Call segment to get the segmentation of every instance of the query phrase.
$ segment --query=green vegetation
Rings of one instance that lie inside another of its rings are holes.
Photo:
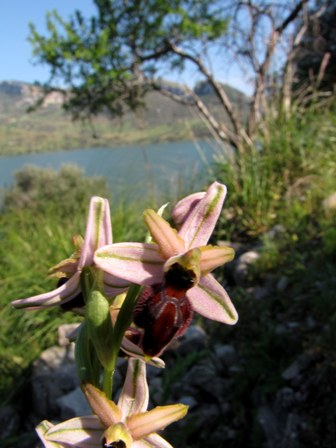
[[[334,218],[333,213],[325,209],[322,202],[335,191],[336,155],[335,149],[336,133],[335,126],[336,122],[335,103],[323,106],[312,105],[308,110],[300,110],[288,119],[281,115],[269,123],[271,133],[268,138],[261,139],[260,144],[243,154],[238,160],[228,164],[225,160],[217,164],[216,176],[227,184],[229,192],[223,217],[223,230],[232,239],[258,237],[278,223],[285,225],[287,231],[292,235],[293,241],[310,240],[318,235],[327,245],[329,232],[324,230],[329,228]]]
[[[54,309],[37,312],[23,312],[12,309],[9,304],[14,299],[34,295],[55,287],[55,279],[47,279],[48,269],[70,255],[74,250],[71,239],[73,235],[84,233],[89,200],[92,195],[108,196],[108,188],[101,178],[87,178],[75,167],[65,167],[57,174],[53,171],[29,167],[18,173],[16,183],[5,197],[5,207],[0,216],[0,290],[1,300],[0,315],[1,323],[0,346],[1,355],[0,364],[0,401],[4,404],[11,400],[17,401],[28,378],[26,371],[42,350],[55,342],[57,335],[57,327],[62,323],[75,320],[73,315]],[[139,219],[139,208],[132,208],[131,204],[123,204],[121,200],[118,206],[114,208],[113,229],[115,241],[135,239],[140,240],[146,230]]]
[[[294,115],[287,121],[281,115],[271,123],[272,132],[268,141],[263,141],[258,149],[245,154],[237,164],[219,163],[217,178],[228,185],[229,192],[220,227],[216,230],[218,238],[242,243],[246,249],[259,247],[260,258],[249,270],[249,275],[243,287],[232,287],[231,294],[240,316],[237,326],[231,328],[220,325],[206,325],[213,343],[220,341],[234,345],[246,367],[237,372],[229,399],[234,403],[235,411],[231,418],[239,422],[239,436],[232,446],[261,446],[264,440],[256,414],[256,406],[251,401],[251,391],[265,404],[274,402],[277,393],[281,388],[290,387],[282,376],[286,368],[303,355],[315,360],[300,378],[302,390],[306,394],[298,410],[305,421],[306,428],[301,430],[299,447],[332,447],[336,436],[335,419],[335,408],[330,398],[331,388],[335,387],[336,361],[335,347],[336,339],[335,329],[336,311],[335,295],[336,287],[336,207],[326,203],[325,199],[335,193],[336,163],[335,103],[315,105]],[[255,291],[263,288],[263,295],[256,298]],[[207,434],[197,446],[204,446]],[[280,280],[285,279],[285,286],[281,286]]]

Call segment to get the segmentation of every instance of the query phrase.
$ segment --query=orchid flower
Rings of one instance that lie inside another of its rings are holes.
[[[231,247],[207,245],[219,217],[226,194],[226,186],[215,181],[205,193],[197,193],[186,198],[178,203],[173,213],[180,227],[177,233],[165,220],[152,210],[145,210],[144,215],[145,222],[155,243],[121,243],[103,246],[96,251],[94,257],[95,264],[106,273],[136,284],[151,286],[163,284],[169,278],[174,290],[179,289],[175,286],[179,281],[179,271],[183,272],[180,277],[187,276],[192,285],[180,287],[185,293],[192,309],[207,318],[227,324],[235,324],[238,318],[237,313],[228,295],[221,284],[217,282],[210,272],[217,267],[231,260],[235,254]],[[185,310],[183,319],[188,320],[190,312]],[[151,296],[158,295],[159,291],[155,289]],[[156,297],[156,301],[162,300]]]
[[[93,264],[93,256],[96,249],[112,242],[112,229],[110,217],[110,212],[108,200],[100,197],[92,197],[90,203],[89,211],[84,241],[79,237],[74,237],[74,242],[76,250],[73,256],[61,262],[49,271],[52,275],[66,281],[51,292],[46,293],[23,299],[13,301],[12,304],[15,308],[26,308],[30,309],[47,308],[56,305],[62,305],[78,297],[81,293],[80,277],[83,268]],[[123,282],[108,274],[104,275],[105,292],[109,295],[116,295],[123,291],[127,285]]]
[[[49,421],[43,421],[37,428],[38,435],[46,448],[72,447],[89,448],[113,447],[128,448],[172,448],[172,446],[156,432],[171,423],[184,417],[187,411],[187,406],[179,404],[159,406],[149,411],[147,409],[149,398],[145,364],[142,360],[129,359],[127,373],[124,386],[117,404],[107,399],[104,393],[88,383],[83,385],[83,390],[95,415],[74,418],[54,426]]]

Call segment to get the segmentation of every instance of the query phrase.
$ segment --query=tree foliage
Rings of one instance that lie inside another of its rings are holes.
[[[119,0],[93,0],[97,10],[96,16],[87,19],[77,10],[68,22],[62,19],[55,10],[47,15],[48,37],[44,37],[37,32],[36,28],[32,24],[30,38],[38,62],[47,63],[52,71],[48,85],[49,89],[59,79],[63,85],[71,88],[71,95],[66,98],[66,106],[73,114],[75,118],[81,118],[96,114],[106,109],[114,115],[122,115],[126,107],[136,109],[142,102],[143,95],[150,87],[146,81],[154,80],[160,68],[157,61],[167,64],[169,70],[182,69],[186,60],[172,52],[172,45],[181,45],[196,58],[201,50],[199,46],[200,42],[214,42],[222,36],[226,29],[226,21],[221,10],[212,3],[204,0],[169,1],[165,0],[133,0],[129,1]]]
[[[205,121],[216,138],[229,143],[239,151],[252,143],[258,131],[264,124],[263,118],[269,114],[271,72],[275,71],[276,61],[280,60],[284,67],[292,55],[290,43],[298,28],[294,25],[302,20],[309,0],[297,0],[293,2],[274,2],[266,0],[95,0],[96,14],[90,18],[85,18],[79,10],[67,22],[55,11],[47,16],[48,37],[43,37],[32,24],[30,39],[38,62],[49,64],[51,77],[44,87],[47,93],[58,88],[64,93],[65,101],[64,105],[72,114],[75,119],[90,117],[104,111],[120,116],[128,109],[135,110],[144,105],[146,92],[156,90],[180,103],[194,107]],[[218,81],[219,73],[213,70],[214,60],[219,58],[237,60],[248,66],[253,87],[248,118],[245,123],[239,111],[234,107],[223,85]],[[196,91],[185,85],[178,89],[164,81],[164,74],[173,71],[182,72],[187,68],[193,68],[200,76],[199,80],[208,83],[218,100],[223,111],[222,118],[218,116]],[[285,70],[283,77],[290,89],[292,81]],[[283,95],[288,98],[288,90]]]

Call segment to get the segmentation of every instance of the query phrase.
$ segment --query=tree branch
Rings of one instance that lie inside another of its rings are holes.
[[[288,15],[283,21],[282,23],[272,30],[269,38],[265,55],[263,62],[260,64],[256,79],[255,89],[252,101],[249,118],[248,127],[248,135],[252,138],[255,132],[257,124],[260,120],[261,106],[265,92],[265,78],[276,46],[280,37],[287,27],[291,23],[295,20],[307,2],[307,0],[301,0]]]
[[[146,79],[146,82],[150,84],[154,90],[158,91],[163,95],[177,102],[186,106],[191,106],[197,108],[200,113],[202,117],[204,117],[221,141],[224,141],[230,144],[236,148],[238,147],[238,142],[236,137],[235,139],[235,133],[232,133],[223,123],[219,123],[211,113],[203,101],[190,89],[186,86],[183,86],[185,96],[175,94],[167,89],[166,87],[150,79]]]
[[[179,48],[174,44],[170,43],[172,52],[178,55],[182,58],[189,60],[195,64],[213,88],[216,95],[220,101],[227,113],[237,137],[235,140],[235,146],[239,145],[244,142],[250,144],[251,142],[234,110],[231,102],[226,93],[219,82],[217,82],[210,71],[206,67],[200,59],[186,52]],[[204,103],[197,97],[195,99],[196,105],[200,100],[200,106],[201,107],[197,106],[202,113],[206,115],[209,112],[207,108],[207,112],[204,111]],[[195,93],[192,94],[196,97]]]

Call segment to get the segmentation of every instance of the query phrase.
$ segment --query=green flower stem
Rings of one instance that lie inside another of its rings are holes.
[[[116,360],[115,359],[113,370],[104,369],[103,380],[103,391],[108,399],[110,399],[112,398],[113,388],[113,379],[114,377]]]
[[[113,340],[111,348],[112,351],[108,368],[104,369],[103,390],[108,398],[112,398],[113,388],[113,379],[115,371],[117,359],[118,357],[123,337],[126,331],[132,322],[133,310],[137,301],[141,287],[137,285],[130,286],[117,318],[113,331]]]
[[[123,336],[125,332],[131,324],[133,316],[133,311],[137,301],[141,287],[142,286],[136,285],[131,285],[128,290],[126,297],[119,312],[114,328],[114,333],[115,335],[113,347],[114,351],[114,357],[117,358],[120,348]]]

